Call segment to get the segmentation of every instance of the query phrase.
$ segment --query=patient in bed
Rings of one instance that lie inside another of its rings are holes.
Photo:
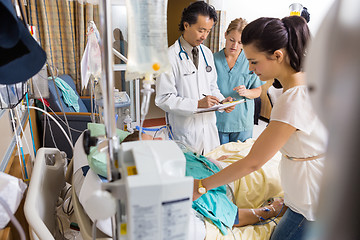
[[[232,188],[223,186],[216,189],[210,194],[206,194],[201,198],[193,202],[193,207],[199,214],[195,214],[195,210],[191,215],[190,228],[190,234],[196,235],[201,237],[190,237],[190,239],[204,239],[206,233],[206,239],[224,239],[221,237],[228,233],[227,228],[256,224],[251,227],[252,237],[246,236],[250,232],[244,228],[236,228],[234,232],[243,239],[267,239],[267,237],[272,231],[275,224],[270,220],[281,215],[286,211],[282,198],[275,198],[270,202],[266,202],[261,208],[261,204],[267,199],[275,196],[279,196],[280,189],[274,186],[281,185],[271,180],[264,178],[263,182],[258,182],[259,177],[248,176],[243,178],[243,182],[238,181],[232,184]],[[106,167],[102,164],[104,169],[99,171],[99,165],[93,167],[91,161],[87,159],[82,146],[82,134],[75,145],[74,158],[73,185],[80,202],[84,202],[90,193],[90,189],[85,190],[84,184],[94,190],[95,186],[100,186],[101,183],[100,176],[106,176]],[[224,154],[220,155],[212,154],[211,158],[207,158],[203,156],[198,156],[191,152],[184,152],[187,161],[186,168],[186,175],[201,178],[209,176],[223,168],[228,164],[214,159],[219,159],[224,160]],[[139,139],[139,132],[130,135],[126,132],[118,130],[118,134],[120,141],[135,141]],[[99,124],[90,123],[88,127],[96,136],[105,135],[105,129],[103,125]],[[102,220],[96,225],[106,234],[111,235],[111,225],[107,222]],[[152,136],[146,134],[142,134],[142,140],[153,140]],[[257,179],[255,184],[248,182],[246,178]],[[229,193],[229,189],[236,194],[235,201],[229,201],[235,199]],[[248,200],[249,192],[255,193],[256,197],[252,196]],[[259,172],[251,174],[266,175],[265,173]],[[231,156],[224,161],[232,162]],[[274,165],[269,168],[277,170],[277,166]],[[93,179],[93,181],[85,184],[86,180]],[[225,155],[231,155],[231,153],[224,151]],[[265,189],[264,194],[258,189]],[[199,217],[203,219],[205,215],[206,221],[200,220]],[[247,143],[240,143],[241,147]],[[277,179],[279,177],[276,176],[271,178]],[[236,143],[230,143],[234,145],[240,145]],[[261,225],[268,222],[271,224]],[[94,185],[94,180],[98,183]],[[238,159],[238,156],[232,157]],[[88,172],[91,172],[90,177]]]
[[[255,209],[245,209],[239,208],[233,203],[234,199],[233,193],[230,197],[233,201],[229,199],[226,186],[225,185],[214,189],[203,195],[198,199],[194,201],[192,207],[198,212],[213,223],[225,236],[227,233],[227,228],[243,226],[260,222],[265,222],[269,219],[283,215],[286,209],[282,198],[276,198],[266,203],[263,207]],[[219,171],[221,166],[225,165],[217,160],[207,158],[189,151],[185,151],[184,154],[186,158],[186,175],[199,179],[205,178]],[[124,142],[139,140],[139,132],[135,131],[134,133],[127,136],[123,141]],[[142,134],[142,140],[156,140],[150,135]],[[217,159],[223,160],[227,158],[227,156],[223,156]],[[231,193],[234,191],[229,187]]]

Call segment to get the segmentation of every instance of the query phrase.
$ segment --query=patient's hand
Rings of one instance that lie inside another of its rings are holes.
[[[230,157],[230,155],[222,155],[222,156],[216,159],[216,160],[221,161],[222,161]]]

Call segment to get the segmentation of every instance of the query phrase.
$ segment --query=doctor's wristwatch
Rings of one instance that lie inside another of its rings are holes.
[[[207,189],[202,185],[202,180],[199,180],[198,191],[200,194],[204,194],[207,193]]]

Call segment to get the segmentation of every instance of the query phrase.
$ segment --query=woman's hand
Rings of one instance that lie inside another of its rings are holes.
[[[240,85],[232,89],[235,91],[240,95],[238,96],[241,96],[246,97],[248,93],[248,89],[246,89],[245,85]]]
[[[238,86],[233,88],[233,90],[237,92],[239,95],[240,96],[244,97],[248,99],[253,99],[259,97],[261,94],[261,86],[260,86],[256,88],[248,89],[244,86],[246,85],[240,85]]]
[[[198,192],[199,184],[199,179],[194,179],[193,195],[193,201],[197,200],[200,196],[201,198],[201,194]]]

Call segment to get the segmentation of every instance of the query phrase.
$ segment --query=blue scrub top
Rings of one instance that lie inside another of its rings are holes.
[[[233,88],[240,85],[245,85],[247,89],[251,89],[256,88],[264,84],[265,82],[259,80],[256,74],[250,74],[248,61],[245,56],[243,49],[241,52],[233,68],[230,70],[225,57],[224,48],[222,50],[214,54],[214,60],[218,76],[217,83],[221,93],[226,97],[230,96],[238,100],[245,99],[247,102],[237,105],[233,111],[229,113],[223,112],[216,112],[217,122],[217,127],[220,132],[235,132],[250,131],[253,129],[254,121],[254,99],[248,99],[239,95]]]

